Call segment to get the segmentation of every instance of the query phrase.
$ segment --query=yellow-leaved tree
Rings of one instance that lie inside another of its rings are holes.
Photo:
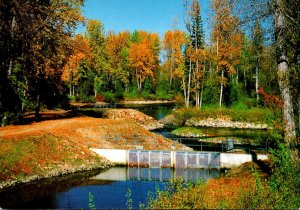
[[[159,69],[158,68],[159,60],[159,50],[160,42],[158,34],[152,33],[148,33],[144,31],[135,31],[131,37],[132,41],[129,48],[128,60],[129,66],[134,73],[134,76],[136,80],[139,95],[141,95],[142,89],[142,85],[146,78],[149,77],[154,81],[155,70]]]

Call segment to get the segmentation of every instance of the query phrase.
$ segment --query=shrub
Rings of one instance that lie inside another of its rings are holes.
[[[98,102],[103,102],[105,100],[103,96],[101,95],[96,95],[95,99],[97,103]]]
[[[75,96],[75,100],[76,102],[91,103],[95,103],[96,101],[94,97],[95,96]]]
[[[102,94],[104,98],[104,101],[111,103],[115,103],[117,100],[114,94],[115,93],[109,92],[103,92]]]

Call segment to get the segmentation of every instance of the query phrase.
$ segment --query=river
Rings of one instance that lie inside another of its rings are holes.
[[[114,167],[104,171],[99,171],[75,174],[58,178],[54,178],[28,184],[9,190],[0,193],[0,208],[16,208],[20,209],[27,208],[33,209],[42,208],[57,208],[61,209],[68,208],[85,209],[93,207],[109,209],[114,208],[121,209],[131,206],[136,209],[139,208],[141,203],[145,204],[151,193],[153,194],[157,189],[165,189],[170,178],[182,177],[187,181],[194,181],[198,179],[207,180],[211,178],[220,176],[220,170],[190,169],[179,169],[177,170],[169,168],[138,168]]]

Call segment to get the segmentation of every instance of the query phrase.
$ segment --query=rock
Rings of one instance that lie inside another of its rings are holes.
[[[218,119],[196,120],[198,119],[195,118],[190,118],[185,124],[186,126],[205,127],[215,127],[232,128],[251,129],[266,129],[269,127],[265,124],[259,124],[244,122],[237,122],[228,120]]]

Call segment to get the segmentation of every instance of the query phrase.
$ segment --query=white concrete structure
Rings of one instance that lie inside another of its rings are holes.
[[[99,149],[91,148],[91,150],[95,152],[97,154],[103,157],[104,157],[110,161],[115,164],[122,165],[126,165],[128,164],[127,159],[128,161],[128,150],[124,150],[110,149]]]
[[[268,159],[268,156],[266,155],[239,154],[229,153],[218,153],[218,156],[220,156],[218,169],[219,168],[230,168],[237,167],[247,162],[253,161],[256,160],[264,160]],[[104,157],[113,163],[119,165],[123,165],[125,166],[129,164],[129,150],[106,149],[98,149],[92,148],[94,149],[90,149],[100,156]],[[177,151],[169,151],[170,153],[171,163],[171,167],[175,167],[176,165],[176,155]],[[212,153],[217,154],[214,152],[202,152],[204,155],[210,153]],[[211,156],[207,156],[209,161]],[[198,153],[196,152],[186,152],[189,153]],[[183,153],[179,151],[178,151],[178,153]],[[210,168],[209,164],[207,167]],[[140,150],[143,151],[147,151],[145,150]]]
[[[255,158],[253,155],[249,154],[241,154],[225,153],[221,153],[220,156],[220,167],[223,168],[230,168],[237,167],[247,162],[250,162],[254,160],[254,159],[259,160],[264,160],[268,159],[268,156],[266,155],[257,155]]]

